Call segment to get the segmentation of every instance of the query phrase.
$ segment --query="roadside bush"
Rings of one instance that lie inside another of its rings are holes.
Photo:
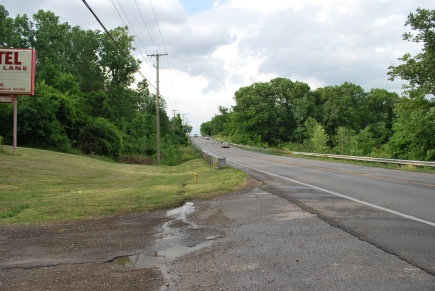
[[[302,144],[298,143],[287,142],[282,145],[281,146],[282,149],[285,150],[289,151],[304,152],[305,150],[304,146]]]
[[[120,155],[122,147],[122,137],[117,127],[104,118],[100,117],[96,118],[88,118],[87,121],[80,130],[77,140],[77,146],[83,154],[91,154],[105,156],[115,159],[117,159]]]
[[[75,119],[75,110],[74,105],[66,95],[49,86],[44,83],[40,83],[35,88],[35,96],[30,97],[24,96],[19,98],[18,103],[18,119],[20,120],[17,130],[18,138],[21,145],[55,150],[65,152],[72,147],[66,131],[71,127]]]
[[[179,147],[179,149],[178,149],[180,154],[181,160],[182,163],[195,159],[199,157],[195,150],[192,146],[187,146],[185,147]]]
[[[177,147],[173,145],[168,145],[170,146],[165,146],[161,148],[161,164],[172,166],[180,164],[181,162],[180,156],[178,151]]]
[[[153,160],[149,157],[142,156],[136,155],[125,155],[127,156],[123,156],[117,160],[117,162],[122,163],[132,164],[151,165],[153,164]]]

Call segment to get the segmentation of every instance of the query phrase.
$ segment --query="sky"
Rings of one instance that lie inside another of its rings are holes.
[[[193,127],[192,135],[199,132],[201,123],[208,121],[218,112],[218,106],[230,107],[235,105],[233,97],[237,89],[259,82],[267,82],[278,76],[308,83],[311,89],[351,82],[360,86],[367,91],[373,88],[382,88],[401,94],[402,80],[388,81],[388,66],[402,64],[398,59],[406,53],[414,55],[421,51],[421,45],[402,41],[402,34],[412,30],[404,24],[410,12],[416,13],[416,8],[435,9],[435,1],[429,0],[214,0],[85,0],[108,29],[128,25],[130,34],[135,36],[137,50],[132,53],[142,61],[141,72],[155,87],[156,79],[155,59],[146,54],[169,54],[160,58],[160,93],[166,101],[168,115],[179,114]],[[58,16],[61,23],[67,22],[72,26],[79,26],[83,29],[103,29],[82,1],[60,0],[1,0],[11,18],[25,13],[30,17],[39,10],[51,11]]]

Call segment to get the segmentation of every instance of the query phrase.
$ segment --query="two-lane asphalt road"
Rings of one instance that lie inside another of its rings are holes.
[[[390,253],[395,254],[406,261],[435,275],[435,175],[431,174],[354,165],[307,159],[271,155],[232,147],[222,149],[220,143],[211,139],[207,140],[202,137],[192,137],[192,141],[202,148],[219,156],[225,157],[228,165],[241,169],[263,183],[262,189],[285,198],[333,225],[341,228],[363,240],[367,241]]]
[[[228,164],[242,165],[284,177],[332,193],[355,199],[405,215],[410,218],[414,218],[435,226],[435,175],[424,173],[361,166],[290,157],[276,156],[239,149],[234,147],[226,148],[221,148],[219,143],[213,140],[206,140],[202,137],[192,138],[204,149],[227,159]]]

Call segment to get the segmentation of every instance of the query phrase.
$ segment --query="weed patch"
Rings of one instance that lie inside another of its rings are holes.
[[[2,213],[1,218],[8,218],[13,217],[17,215],[24,210],[29,208],[29,207],[26,203],[25,205],[21,205],[14,207],[7,211]]]

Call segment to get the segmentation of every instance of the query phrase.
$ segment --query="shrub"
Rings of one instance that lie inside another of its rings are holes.
[[[105,156],[116,159],[120,156],[122,145],[122,138],[117,127],[104,118],[100,117],[96,118],[88,118],[86,123],[80,131],[77,142],[77,145],[81,152],[85,154],[91,154]]]

